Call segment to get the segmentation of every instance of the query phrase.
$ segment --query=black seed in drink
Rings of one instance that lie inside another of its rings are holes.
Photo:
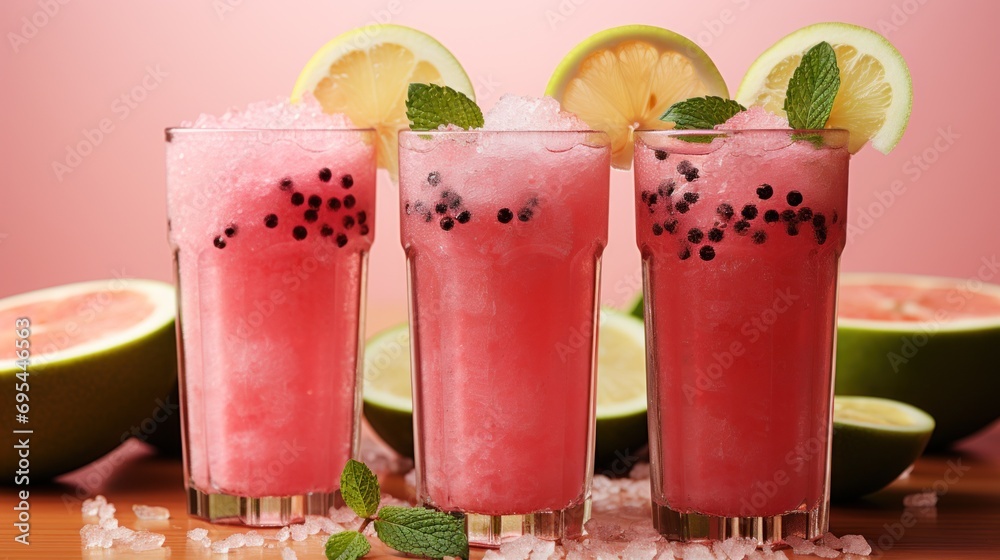
[[[466,210],[461,212],[456,216],[456,220],[461,224],[464,224],[469,222],[471,218],[471,213]]]
[[[264,223],[267,228],[273,228],[277,227],[278,223],[278,218],[276,214],[268,214],[264,219]]]
[[[797,217],[800,222],[808,222],[812,220],[813,214],[812,210],[808,207],[804,207],[799,209]]]
[[[674,207],[676,211],[682,214],[686,213],[689,209],[689,204],[685,201],[682,200],[677,202]]]
[[[327,205],[329,209],[335,211],[340,209],[342,204],[340,199],[336,197],[333,197],[328,200]],[[406,206],[409,208],[409,205]]]
[[[302,205],[305,200],[304,194],[298,192],[294,192],[291,197],[291,203],[296,206]]]
[[[750,225],[749,221],[743,220],[739,220],[734,224],[733,228],[736,233],[740,235],[745,235],[749,231]]]
[[[334,231],[329,225],[325,224],[323,226],[322,224],[320,231],[320,235],[323,237],[330,237],[333,233]]]
[[[650,193],[647,203],[651,207],[657,204],[658,198],[658,194],[656,193]]]
[[[307,236],[307,229],[303,226],[295,226],[292,232],[294,239],[299,240],[304,240]]]
[[[216,237],[215,237],[213,242],[216,248],[222,249],[226,247],[227,243],[224,237],[222,236],[218,236]]]
[[[767,223],[773,223],[779,221],[780,215],[778,211],[771,209],[773,210],[767,210],[764,214],[764,221]]]
[[[654,223],[653,225],[652,223],[652,231],[655,236],[659,236],[663,234],[664,230],[662,226],[658,223]]]
[[[832,224],[836,224],[838,220],[838,214],[836,210],[833,210],[831,216],[831,222]]]
[[[289,177],[284,177],[280,182],[280,189],[286,191],[290,191],[293,186],[293,180]]]
[[[228,225],[224,230],[225,237],[231,238],[235,236],[238,232],[237,224],[233,223]]]
[[[758,230],[753,232],[751,236],[752,242],[755,244],[763,244],[767,239],[767,234],[762,230]]]
[[[668,155],[666,151],[662,150],[655,150],[654,153],[655,158],[662,161],[666,159]]]
[[[788,209],[781,212],[781,219],[786,222],[790,222],[791,223],[797,221],[797,213],[793,210]]]
[[[310,208],[319,209],[322,205],[322,198],[317,195],[311,195],[308,200],[308,204]]]
[[[367,220],[367,216],[366,212],[362,210],[363,211],[359,211],[356,215],[357,223],[360,224],[365,224]]]
[[[343,199],[343,206],[348,209],[350,209],[354,207],[356,203],[356,198],[352,195],[346,195]]]
[[[363,236],[368,235],[369,231],[369,226],[363,224],[359,226],[359,234]]]
[[[461,205],[462,200],[460,196],[453,194],[448,202],[449,208],[454,209],[458,209]]]
[[[332,177],[332,171],[328,168],[322,168],[318,174],[320,180],[324,182],[329,182]]]
[[[741,211],[741,215],[744,219],[748,220],[752,220],[756,218],[758,214],[758,210],[756,206],[752,204],[748,204],[743,207]]]
[[[439,203],[435,205],[435,209],[436,213],[440,214],[444,214],[447,213],[448,207],[448,205],[444,203]]]
[[[827,229],[824,227],[815,228],[815,234],[817,241],[820,245],[824,244],[827,238]]]
[[[798,224],[795,222],[790,222],[787,226],[787,232],[789,236],[797,236],[799,232],[798,228]]]
[[[440,226],[443,230],[447,231],[451,230],[454,226],[454,221],[452,218],[445,216],[440,221]]]
[[[713,228],[709,230],[707,236],[710,242],[717,243],[723,240],[724,234],[722,230],[718,228]]]
[[[433,218],[433,214],[429,211],[425,211],[423,214],[424,220],[426,222],[431,222]]]
[[[521,209],[518,213],[518,219],[523,222],[529,221],[533,216],[533,209],[526,207]]]
[[[798,191],[790,191],[786,197],[787,203],[791,206],[798,206],[803,200],[802,194]]]
[[[672,179],[667,179],[660,184],[657,191],[659,195],[664,197],[668,197],[672,195],[676,187],[676,182]]]
[[[410,215],[411,213],[411,205],[408,201],[405,205],[404,210],[406,215]]]
[[[699,178],[699,171],[689,160],[682,160],[677,166],[677,172],[684,176],[689,183]]]
[[[439,173],[435,171],[428,174],[427,181],[431,186],[437,186],[440,184],[441,178]]]
[[[727,203],[722,203],[717,207],[716,212],[721,216],[727,221],[732,218],[734,214],[734,210],[733,206]]]
[[[704,236],[703,232],[697,228],[691,228],[687,234],[687,238],[691,243],[696,244],[700,243]]]
[[[818,228],[825,227],[826,220],[824,214],[818,213],[813,216],[812,222],[814,227]]]
[[[691,257],[691,252],[690,248],[685,246],[680,251],[678,255],[681,261],[682,260],[686,260]]]
[[[685,201],[689,204],[695,204],[699,199],[699,194],[695,192],[686,192],[683,196],[684,201]]]
[[[669,220],[664,222],[663,227],[665,231],[671,234],[675,233],[678,224],[678,220]]]
[[[715,258],[715,251],[713,247],[707,245],[702,247],[699,251],[699,255],[702,260],[706,261],[710,261]]]
[[[756,190],[756,193],[759,199],[764,200],[770,199],[773,195],[773,189],[771,185],[764,183],[759,186]]]
[[[341,233],[336,235],[335,240],[336,244],[340,247],[344,247],[348,242],[348,238],[345,234]]]
[[[352,174],[345,174],[341,179],[341,184],[344,189],[351,188],[354,184],[354,180]]]
[[[497,216],[498,221],[505,224],[510,222],[514,216],[512,211],[508,208],[503,208],[498,211]]]
[[[318,221],[318,214],[317,210],[313,209],[305,210],[304,217],[307,223],[312,223]]]
[[[650,197],[653,193],[650,191],[642,191],[640,195],[640,197],[643,203],[648,205],[649,203]]]
[[[355,224],[355,218],[349,215],[343,216],[342,224],[345,229],[351,229]]]

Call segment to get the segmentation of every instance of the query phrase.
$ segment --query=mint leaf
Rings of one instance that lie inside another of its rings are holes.
[[[659,120],[675,123],[675,129],[712,129],[717,125],[725,123],[728,119],[738,113],[747,109],[736,101],[715,96],[707,96],[691,98],[678,102],[669,107]]]
[[[430,84],[410,83],[406,101],[407,113],[411,130],[433,130],[442,125],[452,124],[465,129],[478,128],[482,127],[484,123],[482,112],[475,102],[465,95],[449,87]]]
[[[379,483],[373,472],[363,463],[351,459],[346,463],[341,476],[340,487],[343,500],[359,517],[364,518],[370,517],[376,513],[381,499]]]
[[[469,547],[462,520],[445,513],[425,508],[407,508],[391,506],[385,506],[379,512],[374,524],[377,535],[385,544],[401,552],[425,556],[432,558],[441,558],[445,556],[453,556],[468,559]]]
[[[356,560],[369,552],[372,547],[366,537],[357,531],[345,531],[330,536],[325,545],[325,553],[328,560]]]
[[[840,75],[835,52],[828,42],[820,42],[806,52],[788,84],[784,106],[790,125],[794,129],[821,129],[825,127],[831,113],[834,101],[840,86]]]

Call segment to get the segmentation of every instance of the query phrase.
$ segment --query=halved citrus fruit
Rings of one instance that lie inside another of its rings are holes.
[[[378,162],[395,179],[398,173],[397,132],[408,127],[405,104],[409,84],[416,82],[450,86],[475,100],[473,85],[458,60],[440,43],[425,33],[408,27],[391,24],[381,24],[362,27],[339,35],[319,49],[308,62],[298,77],[291,97],[295,102],[306,92],[312,93],[327,112],[346,114],[357,127],[376,129],[379,139]]]
[[[627,169],[631,168],[633,148],[633,131],[639,129],[670,129],[674,123],[661,121],[660,117],[673,104],[691,97],[710,95],[728,97],[728,90],[720,73],[709,57],[699,46],[681,35],[663,28],[644,25],[627,25],[599,32],[580,43],[559,63],[546,88],[546,94],[559,100],[565,110],[575,113],[592,128],[608,133],[612,140],[612,163],[615,168]]]
[[[745,106],[760,105],[777,114],[784,115],[785,93],[790,79],[806,50],[823,41],[830,43],[835,50],[840,71],[841,84],[826,127],[850,130],[849,151],[854,154],[870,140],[873,147],[883,153],[888,153],[899,142],[908,123],[912,102],[912,86],[908,68],[901,54],[887,39],[870,29],[845,23],[829,22],[807,26],[781,39],[751,64],[736,94],[736,100]]]
[[[601,309],[598,346],[596,451],[595,462],[598,466],[608,466],[618,458],[627,467],[629,456],[635,454],[647,442],[644,333],[641,321],[617,311]],[[364,366],[364,415],[375,432],[391,447],[404,456],[413,457],[413,433],[411,393],[409,332],[406,323],[375,334],[366,344]]]

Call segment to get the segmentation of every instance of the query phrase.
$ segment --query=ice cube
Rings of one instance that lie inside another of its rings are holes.
[[[282,98],[272,101],[266,101],[249,104],[245,109],[230,109],[220,116],[202,114],[193,122],[184,122],[181,126],[197,128],[258,129],[297,129],[318,128],[337,129],[352,128],[352,123],[345,114],[324,114],[322,107],[311,94],[305,94],[299,103],[292,104],[288,99]]]
[[[657,554],[657,547],[655,543],[649,542],[640,542],[630,542],[626,547],[622,553],[622,560],[653,560]]]
[[[713,543],[712,548],[716,554],[722,553],[724,558],[732,560],[742,560],[757,549],[757,543],[755,539],[749,538],[731,537],[721,541],[717,541]]]
[[[903,501],[904,507],[911,508],[933,507],[937,505],[938,497],[934,491],[926,491],[924,492],[910,494],[904,497]]]
[[[572,113],[563,111],[558,101],[550,97],[535,98],[506,94],[499,99],[490,111],[484,115],[484,130],[528,131],[547,130],[590,130],[589,126]]]
[[[116,529],[119,525],[118,520],[112,517],[108,518],[100,518],[100,524],[101,528],[108,530]]]
[[[822,543],[826,546],[835,550],[839,550],[842,549],[843,545],[842,541],[831,532],[826,532],[822,538]]]
[[[843,544],[842,552],[846,554],[853,554],[867,556],[871,554],[872,550],[871,546],[863,536],[859,535],[845,535],[840,538]]]
[[[281,528],[274,537],[280,542],[284,542],[288,540],[291,536],[291,532],[290,527],[286,526]]]
[[[358,518],[355,512],[350,508],[345,506],[340,508],[330,508],[329,516],[334,522],[342,524],[356,521]]]
[[[109,531],[112,539],[116,544],[128,544],[134,540],[137,532],[127,527],[119,526]]]
[[[621,539],[624,535],[624,530],[620,523],[609,519],[595,517],[586,522],[585,527],[588,534],[593,539],[600,541],[607,541],[615,539]]]
[[[793,535],[785,537],[784,542],[790,546],[795,554],[811,555],[816,549],[816,545],[812,542]]]
[[[316,516],[311,516],[307,516],[303,524],[308,535],[314,535],[319,533],[321,529],[322,525],[316,518]]]
[[[187,532],[187,538],[194,541],[200,541],[208,537],[209,533],[207,529],[201,528],[195,528]]]
[[[291,535],[291,539],[295,541],[302,541],[306,539],[309,535],[307,527],[303,524],[296,524],[290,526]]]
[[[161,548],[165,541],[165,535],[146,531],[140,531],[135,533],[130,545],[130,549],[137,552],[144,551],[153,550]]]
[[[110,519],[114,517],[116,509],[114,505],[110,503],[107,503],[100,505],[97,515],[100,520]]]
[[[688,543],[683,546],[683,560],[717,560],[711,549],[706,545],[698,543]]]
[[[239,533],[235,533],[230,535],[223,541],[229,550],[240,548],[245,546],[246,542],[246,535]]]
[[[553,557],[556,551],[556,542],[542,539],[538,539],[533,546],[528,560],[548,560]]]
[[[244,547],[262,547],[265,542],[264,536],[255,531],[251,530],[246,533]]]
[[[482,559],[483,560],[507,560],[503,554],[496,550],[487,550]]]
[[[84,500],[81,507],[81,512],[84,517],[93,517],[98,516],[100,507],[108,503],[106,499],[103,495],[98,495],[94,498]]]
[[[211,549],[212,553],[223,554],[228,554],[230,549],[227,545],[225,540],[220,541],[216,541],[211,544]]]
[[[137,518],[141,520],[162,520],[169,519],[170,515],[169,510],[165,507],[141,505],[132,505],[132,509]]]
[[[82,544],[86,548],[110,548],[113,544],[113,540],[110,532],[102,528],[98,525],[90,524],[86,524],[81,528],[80,532]]]
[[[295,551],[290,548],[285,547],[281,549],[281,556],[282,560],[297,560],[297,555]]]

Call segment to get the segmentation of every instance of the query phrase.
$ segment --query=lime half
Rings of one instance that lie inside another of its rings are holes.
[[[834,401],[831,473],[831,497],[835,500],[849,500],[880,490],[900,476],[923,452],[935,427],[934,419],[925,412],[913,406],[893,400],[871,397],[837,395]]]
[[[635,462],[634,455],[647,442],[644,333],[642,322],[626,314],[604,308],[601,312],[599,332],[597,386],[596,464],[602,467],[621,468],[625,472]],[[364,371],[364,415],[375,432],[391,447],[404,456],[413,457],[413,435],[410,366],[409,335],[407,324],[402,324],[374,335],[366,344]]]

